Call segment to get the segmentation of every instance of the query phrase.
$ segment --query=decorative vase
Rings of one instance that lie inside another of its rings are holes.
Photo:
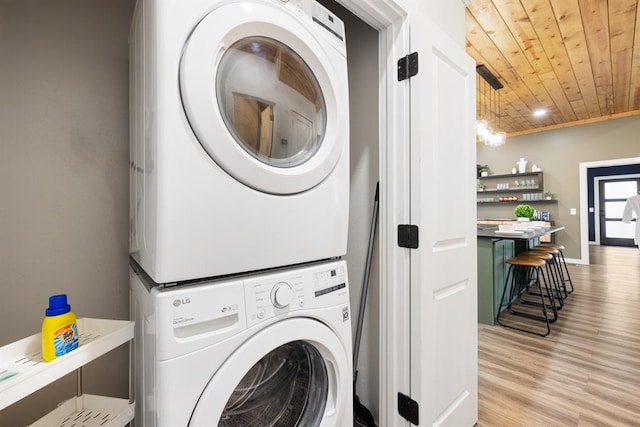
[[[524,217],[517,217],[517,221],[520,222],[526,222],[530,221],[530,218]]]
[[[483,171],[482,173],[481,171],[481,175],[482,177],[486,177],[488,176],[488,172],[487,171]]]
[[[520,158],[520,159],[517,163],[519,173],[525,173],[526,171],[526,166],[528,162],[525,158]]]

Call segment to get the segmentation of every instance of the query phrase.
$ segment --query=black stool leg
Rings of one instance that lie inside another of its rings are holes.
[[[567,277],[564,280],[564,274],[563,275],[562,273],[563,278],[563,283],[565,283],[565,287],[567,293],[569,294],[573,292],[574,290],[573,284],[569,272],[564,256],[562,251],[559,251],[559,255],[561,260],[561,264],[564,268],[564,272],[566,272]],[[568,288],[566,285],[568,282]],[[561,268],[561,274],[562,270]]]
[[[557,319],[557,310],[554,297],[549,292],[549,285],[545,282],[544,288],[547,289],[547,297],[551,303],[547,304],[545,301],[545,297],[542,290],[541,280],[545,280],[544,274],[541,267],[537,267],[533,272],[527,268],[515,268],[510,264],[505,280],[505,284],[501,298],[500,307],[496,320],[499,325],[512,329],[545,337],[550,333],[550,324]],[[542,312],[542,316],[516,310],[513,307],[514,300],[518,300],[520,295],[527,292],[527,290],[532,284],[528,283],[531,277],[534,281],[533,286],[537,285],[540,290],[540,303],[535,303],[541,307]],[[523,328],[513,325],[505,324],[500,318],[507,293],[511,296],[506,308],[511,314],[536,320],[544,321],[546,326],[546,332],[541,333]],[[551,320],[547,311],[547,307],[551,308],[554,316]]]

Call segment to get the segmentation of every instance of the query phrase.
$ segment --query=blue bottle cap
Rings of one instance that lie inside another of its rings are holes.
[[[70,311],[71,307],[67,302],[67,294],[56,295],[50,296],[49,301],[49,306],[45,312],[46,316],[54,316],[64,314]]]

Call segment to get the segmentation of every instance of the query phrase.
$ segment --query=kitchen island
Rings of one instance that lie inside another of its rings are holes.
[[[493,325],[497,316],[508,266],[505,261],[523,251],[538,244],[541,237],[546,236],[564,229],[564,226],[550,226],[527,231],[521,231],[509,233],[503,233],[499,231],[498,225],[490,225],[478,224],[477,229],[478,305],[478,322]]]

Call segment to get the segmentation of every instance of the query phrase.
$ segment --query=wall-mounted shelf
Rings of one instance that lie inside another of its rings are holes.
[[[487,186],[483,191],[478,191],[478,193],[517,193],[540,192],[544,191],[543,176],[543,172],[530,172],[526,173],[491,175],[483,177],[478,177],[478,183]]]
[[[41,334],[39,333],[7,345],[0,348],[0,410],[1,410],[58,379],[72,372],[80,369],[87,363],[132,340],[134,335],[134,322],[130,321],[78,318],[79,345],[77,349],[50,362],[44,362],[41,353]],[[120,399],[109,397],[90,395],[80,395],[64,402],[53,411],[32,425],[38,427],[49,427],[54,426],[69,427],[73,425],[121,427],[133,420],[135,404],[132,399]],[[85,420],[84,424],[76,424],[80,420]]]
[[[527,176],[532,177],[542,175],[543,171],[538,171],[540,172],[534,172],[514,173],[502,174],[498,174],[483,176],[479,176],[478,179],[493,179],[497,178],[502,179],[506,178],[525,177]]]
[[[551,200],[528,200],[506,201],[497,201],[477,202],[478,205],[487,205],[510,204],[554,204],[559,202],[556,198]]]

